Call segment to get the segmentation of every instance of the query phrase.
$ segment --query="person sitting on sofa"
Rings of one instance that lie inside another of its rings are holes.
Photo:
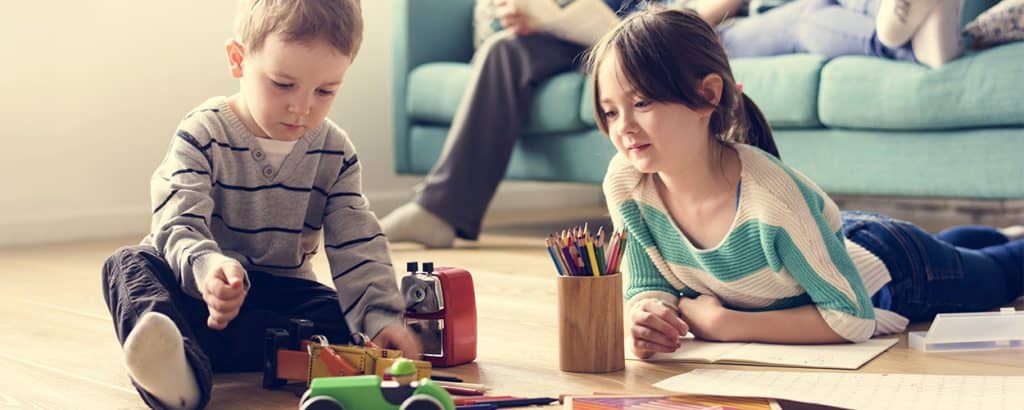
[[[576,58],[587,44],[573,43],[536,30],[535,22],[543,17],[527,14],[517,7],[525,3],[512,0],[492,0],[496,15],[505,31],[487,38],[474,57],[471,79],[452,123],[442,156],[426,177],[413,201],[400,207],[380,221],[391,242],[416,242],[432,248],[451,247],[455,237],[474,240],[478,237],[484,214],[506,170],[513,147],[529,114],[529,107],[536,85],[557,74],[573,69]],[[723,23],[717,30],[730,57],[760,56],[801,52],[810,52],[828,55],[862,54],[930,63],[947,60],[958,52],[947,51],[915,56],[910,45],[898,45],[911,37],[915,50],[948,50],[950,42],[937,39],[935,25],[954,16],[958,23],[961,0],[838,0],[797,0],[760,14]],[[663,0],[658,2],[692,9],[711,26],[717,26],[745,5],[743,0]],[[604,0],[605,4],[620,15],[628,14],[644,3],[632,0]],[[879,13],[876,33],[873,13]],[[953,24],[956,33],[960,25]]]
[[[936,69],[961,55],[963,49],[960,39],[960,23],[963,0],[795,0],[761,14],[747,18],[738,19],[717,29],[720,38],[730,58],[736,58],[798,53],[810,53],[833,57],[844,55],[863,55],[917,62]]]
[[[426,177],[413,201],[400,207],[381,220],[384,231],[391,242],[416,242],[432,248],[451,248],[455,237],[474,240],[478,237],[484,214],[506,170],[514,144],[528,118],[531,100],[537,85],[557,74],[573,70],[579,54],[597,38],[583,44],[566,41],[546,32],[538,31],[537,22],[550,16],[531,15],[528,11],[529,0],[492,0],[495,14],[505,30],[488,38],[477,51],[474,57],[471,79],[452,123],[441,157]],[[694,8],[709,22],[723,21],[743,0],[699,0]],[[673,1],[604,0],[587,2],[593,7],[607,7],[611,10],[594,10],[594,16],[602,11],[624,16],[649,3],[669,3]],[[565,0],[557,0],[562,6],[570,2]],[[608,29],[619,21],[614,17]]]

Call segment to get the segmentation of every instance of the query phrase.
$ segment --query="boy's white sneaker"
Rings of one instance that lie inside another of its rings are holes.
[[[410,202],[398,208],[382,219],[381,224],[384,231],[390,242],[413,242],[421,244],[429,248],[452,248],[455,236],[454,228],[440,218],[414,202]]]
[[[149,312],[142,316],[126,339],[123,347],[125,364],[130,376],[136,383],[166,406],[173,409],[190,409],[197,406],[200,396],[198,385],[185,356],[182,335],[170,318],[158,312]]]

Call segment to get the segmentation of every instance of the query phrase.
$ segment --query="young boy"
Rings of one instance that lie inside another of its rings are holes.
[[[139,246],[120,248],[104,265],[104,290],[131,379],[148,406],[199,409],[209,403],[213,371],[256,371],[262,368],[263,331],[269,327],[287,327],[290,318],[307,318],[333,343],[349,342],[353,331],[368,333],[379,346],[401,349],[409,356],[418,357],[420,346],[400,321],[404,307],[390,262],[387,241],[361,192],[360,166],[353,145],[343,130],[325,117],[360,46],[362,25],[358,0],[240,0],[234,36],[226,45],[230,73],[240,80],[240,92],[230,97],[213,97],[188,114],[176,130],[167,155],[151,179],[152,231]],[[309,261],[319,246],[321,231],[336,291],[317,282]]]

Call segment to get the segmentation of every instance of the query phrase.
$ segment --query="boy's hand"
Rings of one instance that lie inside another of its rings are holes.
[[[672,353],[681,346],[680,337],[686,335],[689,330],[689,326],[670,305],[657,301],[650,301],[632,310],[631,317],[632,322],[631,333],[633,340],[633,350],[635,355],[642,359],[650,358],[656,352]]]
[[[517,0],[494,0],[496,15],[499,20],[502,27],[509,29],[517,36],[522,36],[532,34],[535,30],[531,16],[523,12],[517,3]]]
[[[207,324],[211,329],[222,330],[236,317],[248,291],[244,285],[246,273],[241,265],[234,261],[222,263],[206,276],[202,290],[203,301],[208,305],[209,315]]]
[[[412,359],[419,359],[421,354],[421,347],[419,342],[409,329],[400,323],[394,323],[385,327],[373,338],[372,342],[381,348],[388,349],[395,349],[403,351],[403,356]]]
[[[697,338],[714,341],[725,341],[723,316],[728,310],[723,307],[719,299],[715,296],[703,294],[694,299],[688,298],[681,298],[678,305],[682,319],[688,323],[691,331]]]

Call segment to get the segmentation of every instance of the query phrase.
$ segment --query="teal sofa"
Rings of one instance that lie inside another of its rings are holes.
[[[784,160],[817,181],[826,191],[835,194],[982,199],[1024,199],[1024,42],[1016,42],[969,55],[936,70],[909,63],[866,57],[843,57],[829,60],[815,55],[794,55],[732,60],[735,76],[762,109],[772,125]],[[399,174],[426,174],[439,157],[452,119],[469,78],[474,0],[392,0],[394,45],[395,167]],[[594,124],[589,83],[583,73],[561,73],[538,87],[530,120],[515,149],[507,174],[507,179],[600,183],[614,150]],[[995,2],[967,0],[964,23]]]

